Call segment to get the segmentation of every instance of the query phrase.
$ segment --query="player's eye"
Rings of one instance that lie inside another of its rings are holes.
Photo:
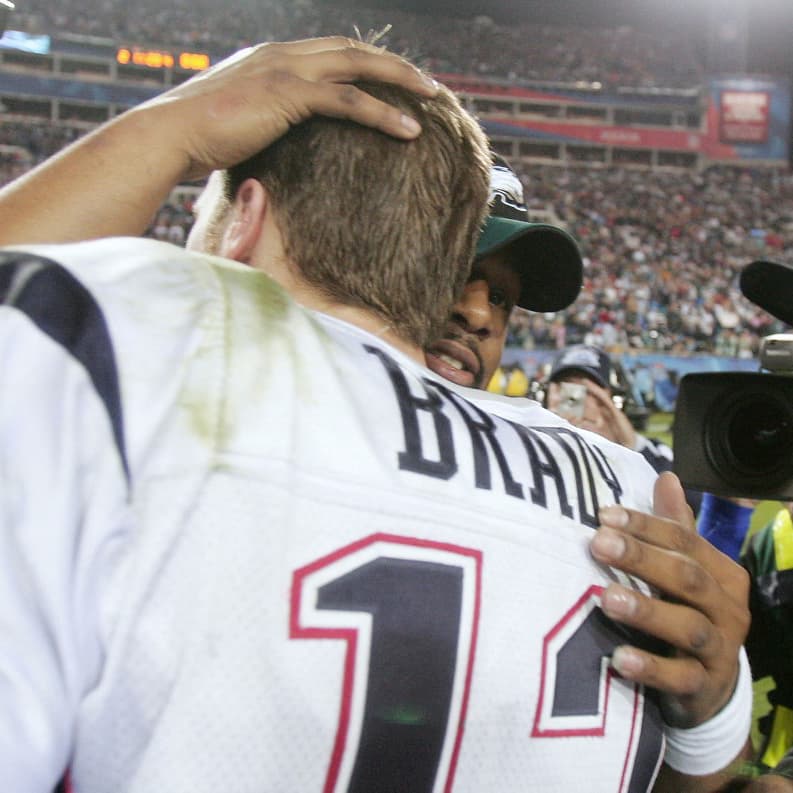
[[[490,288],[489,293],[489,302],[494,305],[501,306],[505,304],[506,300],[506,295],[504,291],[498,288]]]
[[[488,297],[490,304],[496,307],[502,308],[508,311],[512,309],[512,301],[506,290],[499,287],[490,287]]]

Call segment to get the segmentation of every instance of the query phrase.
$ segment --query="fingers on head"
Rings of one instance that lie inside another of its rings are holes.
[[[280,44],[276,43],[260,45],[259,52],[268,59],[279,58],[290,58],[292,67],[310,80],[339,81],[372,80],[399,84],[423,94],[434,95],[438,90],[434,81],[406,59],[381,47],[356,39],[340,36],[324,37]]]
[[[420,125],[398,109],[378,99],[350,84],[342,83],[321,86],[309,83],[304,90],[305,103],[311,112],[352,121],[381,131],[399,138],[412,139],[420,132]]]

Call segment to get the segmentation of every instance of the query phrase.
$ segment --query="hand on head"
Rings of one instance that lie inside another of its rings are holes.
[[[291,127],[316,114],[354,121],[403,139],[411,139],[420,133],[420,126],[402,112],[351,85],[353,81],[366,80],[397,84],[424,96],[433,97],[439,89],[433,80],[403,58],[364,42],[339,36],[282,43],[263,44],[240,51],[197,76],[140,106],[139,110],[160,110],[185,161],[184,179],[205,177],[209,172],[237,164],[278,139]]]
[[[274,142],[290,128],[315,114],[347,119],[409,141],[421,133],[418,127],[404,112],[362,91],[349,83],[369,80],[399,85],[421,96],[435,97],[439,90],[434,81],[404,59],[367,44],[338,36],[285,43],[264,44],[242,51],[180,85],[136,107],[90,133],[59,154],[0,190],[0,244],[55,243],[111,236],[132,236],[142,234],[175,185],[237,164]]]

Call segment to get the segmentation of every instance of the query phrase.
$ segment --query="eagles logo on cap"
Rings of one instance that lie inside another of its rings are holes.
[[[523,185],[515,173],[508,167],[503,159],[495,155],[491,175],[490,187],[491,191],[491,207],[499,202],[499,216],[506,216],[507,211],[512,210],[514,218],[518,220],[526,220],[528,216],[528,211],[524,201]]]

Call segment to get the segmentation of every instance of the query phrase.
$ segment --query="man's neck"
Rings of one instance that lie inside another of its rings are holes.
[[[292,289],[288,290],[295,301],[307,308],[315,310],[341,320],[364,330],[379,338],[422,365],[425,365],[425,355],[422,348],[404,339],[396,333],[382,316],[363,308],[342,304],[332,301],[323,295],[310,288]]]
[[[303,280],[289,263],[283,249],[280,233],[276,227],[261,236],[256,251],[249,264],[265,273],[282,286],[297,303],[307,308],[315,310],[346,322],[373,334],[420,364],[425,365],[425,355],[422,348],[398,335],[381,315],[364,308],[340,303],[329,297],[326,293]]]

